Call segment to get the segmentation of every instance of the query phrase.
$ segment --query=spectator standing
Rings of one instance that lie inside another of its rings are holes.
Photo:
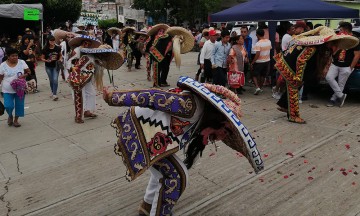
[[[286,28],[286,34],[284,35],[282,39],[281,46],[282,51],[288,50],[287,49],[289,46],[290,42],[293,38],[293,36],[295,33],[295,29],[293,25],[289,23]]]
[[[58,86],[58,80],[59,72],[57,66],[57,61],[61,60],[62,59],[61,52],[61,48],[55,44],[55,37],[53,36],[49,36],[46,44],[42,51],[41,60],[45,62],[45,69],[49,79],[51,91],[51,96],[54,101],[58,100],[57,92]]]
[[[236,72],[240,71],[243,72],[244,70],[244,64],[248,62],[248,58],[246,48],[245,50],[244,43],[245,39],[244,36],[240,35],[239,35],[235,37],[235,43],[230,50],[229,56],[230,60],[229,67],[229,71],[233,71]],[[242,89],[241,87],[237,89],[237,93],[242,94]]]
[[[209,40],[208,40],[205,42],[200,54],[200,58],[199,60],[201,69],[205,70],[204,71],[204,79],[205,77],[204,83],[205,81],[209,81],[211,80],[213,76],[213,72],[211,60],[213,51],[215,44],[216,39],[217,37],[216,32],[215,30],[211,30],[208,32],[209,36]]]
[[[269,70],[270,64],[270,50],[272,49],[271,42],[271,41],[265,38],[264,35],[265,34],[263,29],[257,29],[256,33],[258,40],[258,41],[253,49],[256,53],[255,57],[252,59],[251,66],[253,70],[253,79],[256,89],[254,93],[256,95],[258,95],[261,91],[262,93],[262,87],[266,76]]]
[[[36,93],[38,92],[38,83],[35,70],[36,68],[36,60],[35,55],[31,54],[26,62],[27,65],[30,71],[30,75],[29,73],[27,77],[26,76],[26,81],[35,80],[35,86],[32,86],[36,89],[33,89],[33,92]]]
[[[326,76],[327,81],[334,92],[334,93],[331,97],[329,102],[326,106],[330,107],[334,106],[339,101],[339,107],[342,107],[347,95],[343,93],[344,88],[348,78],[354,69],[359,59],[360,55],[360,45],[358,45],[352,49],[344,50],[340,50],[336,52],[333,56],[333,61]],[[351,23],[347,22],[340,23],[340,34],[347,35],[352,35],[352,27]],[[336,81],[336,77],[338,78]]]
[[[213,77],[213,84],[218,85],[226,86],[227,82],[227,66],[228,62],[227,61],[227,57],[230,51],[231,46],[229,42],[230,38],[230,34],[228,30],[224,29],[221,33],[221,40],[215,43],[211,58],[212,67],[217,69],[216,70]]]

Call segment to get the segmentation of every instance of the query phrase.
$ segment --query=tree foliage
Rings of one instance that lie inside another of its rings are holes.
[[[142,9],[146,11],[147,15],[151,16],[155,22],[164,21],[170,21],[175,18],[178,22],[189,21],[192,25],[195,19],[200,19],[206,22],[208,14],[213,12],[219,9],[221,5],[222,0],[181,0],[183,1],[175,0],[134,0],[134,7],[138,9]],[[160,20],[164,18],[167,20]]]

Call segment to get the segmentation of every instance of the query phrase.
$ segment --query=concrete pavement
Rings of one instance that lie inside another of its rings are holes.
[[[208,146],[205,150],[203,156],[190,171],[190,184],[174,209],[175,215],[360,215],[360,194],[359,183],[360,125],[359,100],[358,95],[350,96],[342,109],[336,107],[330,108],[325,107],[327,95],[317,94],[301,105],[301,115],[308,121],[306,125],[293,124],[286,121],[286,115],[276,110],[275,100],[271,98],[270,87],[258,96],[253,96],[253,87],[246,87],[247,91],[241,97],[244,116],[242,120],[256,140],[265,162],[265,170],[256,176],[246,159],[221,143],[215,151],[215,146]],[[113,153],[113,145],[116,141],[115,130],[108,124],[125,108],[109,107],[101,100],[101,93],[97,97],[97,119],[86,120],[83,125],[74,124],[74,111],[69,86],[61,81],[59,87],[59,101],[53,101],[49,98],[50,92],[44,68],[40,65],[37,71],[41,93],[26,96],[26,116],[20,119],[22,128],[7,127],[5,115],[0,118],[0,215],[136,215],[137,206],[142,199],[149,175],[148,171],[138,179],[129,183],[125,178],[125,168],[120,158]],[[125,67],[114,72],[115,84],[122,89],[151,87],[151,83],[147,81],[144,69],[128,72]],[[183,65],[180,71],[172,65],[169,77],[170,83],[175,86],[177,78],[181,75],[194,76],[197,69],[196,63],[197,53],[183,54]],[[183,157],[182,152],[178,152],[179,157]],[[104,78],[108,84],[107,73]]]

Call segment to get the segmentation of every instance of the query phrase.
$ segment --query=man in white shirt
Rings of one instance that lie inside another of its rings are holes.
[[[216,39],[217,39],[217,35],[215,30],[210,30],[209,33],[209,40],[208,40],[205,42],[200,54],[200,63],[201,69],[205,70],[204,71],[204,75],[205,79],[204,82],[207,81],[211,81],[212,77],[212,67],[211,58],[212,54]]]
[[[296,34],[295,33],[295,29],[293,25],[291,24],[290,23],[287,27],[287,33],[283,36],[281,44],[281,48],[283,52],[284,51],[288,49],[290,42],[292,39],[292,35]]]

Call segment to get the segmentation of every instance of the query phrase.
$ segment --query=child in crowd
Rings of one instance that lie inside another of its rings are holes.
[[[26,80],[28,83],[28,92],[36,93],[39,92],[37,88],[37,79],[35,71],[36,67],[36,60],[35,55],[31,54],[30,54],[27,59],[26,62],[31,72],[30,76],[28,76],[27,75]]]

